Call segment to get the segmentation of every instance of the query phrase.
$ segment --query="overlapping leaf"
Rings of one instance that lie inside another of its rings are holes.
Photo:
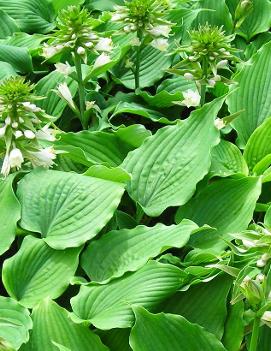
[[[179,125],[162,128],[153,136],[147,139],[141,147],[130,153],[124,161],[123,166],[128,172],[132,174],[132,179],[128,186],[128,191],[131,197],[142,206],[146,214],[150,216],[158,216],[167,208],[171,206],[177,206],[186,203],[193,194],[197,183],[202,179],[209,169],[211,160],[210,151],[219,141],[219,133],[214,125],[214,121],[219,110],[225,98],[220,98],[193,112],[189,118]]]
[[[68,247],[77,247],[83,244],[97,234],[111,218],[120,201],[122,195],[124,191],[125,184],[108,180],[70,173],[58,171],[46,171],[38,170],[32,172],[23,179],[19,184],[18,191],[18,196],[22,206],[22,215],[21,226],[26,229],[35,232],[39,232],[42,236],[47,244],[56,249],[64,249]]]

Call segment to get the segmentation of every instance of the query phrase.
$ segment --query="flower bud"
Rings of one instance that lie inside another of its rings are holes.
[[[194,80],[194,78],[193,74],[192,74],[188,72],[184,74],[184,78],[188,80]]]
[[[13,149],[12,149],[9,155],[9,157],[10,167],[13,168],[13,167],[20,168],[22,163],[23,163],[24,159],[22,154],[20,150],[21,149],[15,148]]]
[[[81,46],[77,48],[77,54],[82,55],[86,54],[85,53],[85,48]]]
[[[24,136],[28,139],[34,139],[36,136],[34,132],[30,130],[25,130],[24,132]]]
[[[263,297],[264,297],[264,293],[262,288],[260,284],[253,280],[248,276],[246,276],[240,285],[240,287],[244,295],[247,299],[249,303],[253,306],[254,306],[260,303],[261,302]]]

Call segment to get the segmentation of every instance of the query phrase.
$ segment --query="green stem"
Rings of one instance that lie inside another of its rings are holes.
[[[253,324],[252,334],[249,347],[249,351],[257,351],[258,341],[259,333],[260,323],[260,319],[259,317],[255,317]]]
[[[201,90],[200,94],[201,96],[200,105],[203,106],[205,102],[206,90],[206,84],[201,84]]]
[[[208,63],[206,57],[204,57],[203,60],[202,64],[203,78],[205,80],[207,79],[208,67]],[[201,97],[201,101],[200,102],[201,106],[203,106],[205,102],[206,90],[206,84],[201,84],[201,89],[200,93]]]
[[[140,67],[142,43],[142,31],[140,30],[137,31],[137,36],[140,42],[140,44],[136,49],[136,60],[134,73],[135,79],[135,90],[140,88]]]
[[[81,63],[81,57],[75,51],[74,56],[74,60],[77,76],[78,86],[79,98],[80,114],[80,118],[83,128],[86,129],[87,127],[84,116],[85,114],[86,102],[85,89],[83,81]]]

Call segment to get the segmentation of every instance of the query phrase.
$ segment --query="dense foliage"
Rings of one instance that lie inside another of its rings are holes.
[[[271,339],[271,50],[271,0],[0,0],[0,264],[2,278],[0,282],[0,351],[232,351],[270,351]]]

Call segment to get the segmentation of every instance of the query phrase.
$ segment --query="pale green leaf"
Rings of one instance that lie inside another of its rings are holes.
[[[10,296],[19,301],[23,305],[27,307],[32,307],[43,299],[47,297],[54,299],[58,297],[65,291],[69,284],[70,280],[74,275],[78,265],[78,258],[80,249],[67,249],[63,251],[57,251],[51,248],[41,239],[35,238],[31,236],[26,236],[20,249],[14,256],[4,261],[2,276],[4,285]]]
[[[269,73],[271,70],[271,41],[265,45],[246,63],[243,68],[233,79],[238,83],[238,89],[231,93],[227,100],[229,110],[231,114],[244,110],[236,120],[232,122],[233,127],[235,128],[238,134],[240,147],[244,147],[249,138],[255,129],[267,118],[271,116],[271,81],[269,78]]]
[[[183,317],[178,315],[161,313],[159,314],[152,314],[143,308],[141,307],[134,307],[136,322],[132,330],[130,337],[130,344],[133,351],[200,351],[227,351],[215,336],[196,324],[192,324]]]
[[[211,160],[210,153],[211,149],[219,142],[219,132],[214,125],[215,118],[224,101],[224,97],[215,100],[211,103],[205,105],[201,108],[192,112],[191,116],[181,124],[180,124],[159,129],[155,135],[147,139],[142,146],[134,151],[129,153],[122,166],[132,175],[132,179],[128,186],[128,192],[133,199],[141,205],[147,215],[152,216],[159,216],[167,207],[181,205],[187,202],[194,192],[197,184],[209,170]]]
[[[33,68],[32,64],[32,60],[30,55],[27,49],[22,47],[17,47],[9,45],[0,44],[0,61],[6,62],[12,65],[15,71],[22,73],[25,73],[32,72]]]
[[[100,231],[111,218],[119,203],[123,193],[125,184],[78,174],[55,171],[35,170],[23,178],[18,187],[18,196],[22,206],[22,215],[21,226],[25,229],[35,232],[39,232],[50,247],[57,249],[61,249],[80,246],[93,237]]]
[[[20,209],[20,204],[15,195],[13,189],[12,185],[14,178],[11,174],[10,176],[5,179],[0,179],[0,209],[1,207],[0,216],[0,255],[7,251],[15,238],[16,229],[17,227],[17,221],[21,218]]]
[[[0,32],[0,39],[4,39],[9,36],[13,34],[14,32],[18,32],[20,31],[14,20],[5,12],[1,10],[0,11],[0,21],[1,25]]]
[[[151,258],[155,257],[167,249],[171,247],[181,248],[188,242],[191,232],[199,227],[192,222],[184,219],[179,225],[166,226],[160,223],[152,227],[148,227],[141,225],[129,230],[129,229],[118,230],[112,231],[104,235],[98,240],[91,242],[82,256],[82,266],[92,281],[104,283],[113,278],[119,277],[128,271],[135,271],[141,267]]]
[[[244,315],[244,301],[240,301],[232,305],[230,305],[228,313],[228,317],[225,324],[225,331],[223,337],[223,343],[228,351],[240,351],[240,349],[244,335],[245,331],[245,324],[243,319]]]
[[[0,81],[4,79],[8,78],[12,76],[16,76],[17,74],[15,69],[14,69],[12,65],[7,62],[0,61]]]
[[[106,285],[97,285],[91,284],[88,286],[82,286],[78,295],[71,299],[71,304],[74,312],[82,319],[88,321],[98,328],[101,329],[124,328],[132,326],[134,319],[131,305],[138,304],[149,308],[159,303],[164,300],[180,288],[186,275],[178,268],[172,265],[159,263],[154,261],[151,261],[134,273],[129,273],[123,278],[112,281]]]
[[[17,350],[22,344],[27,342],[29,338],[29,331],[32,327],[32,322],[29,311],[11,298],[7,297],[0,296],[0,340],[2,339],[9,343],[13,348]]]

